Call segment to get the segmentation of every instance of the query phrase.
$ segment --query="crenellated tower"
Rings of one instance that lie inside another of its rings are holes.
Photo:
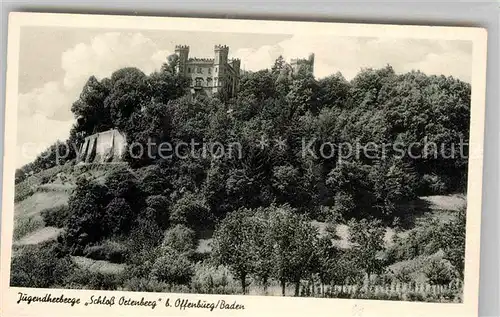
[[[177,67],[177,72],[182,75],[186,76],[186,66],[188,61],[189,55],[189,46],[185,45],[176,45],[175,48],[175,54],[178,55],[179,59]]]
[[[227,65],[228,59],[229,47],[225,45],[215,45],[214,48],[214,76],[218,78],[216,82],[216,86],[220,86],[224,85],[224,78],[226,71],[225,66]]]
[[[233,92],[235,92],[239,91],[239,80],[240,74],[241,60],[239,59],[234,58],[231,62],[231,65],[235,73],[237,79],[235,81],[234,79],[233,88]]]
[[[168,58],[168,59],[177,57],[177,64],[176,69],[179,75],[183,76],[188,82],[187,88],[193,95],[204,94],[210,96],[218,94],[226,100],[235,96],[239,88],[241,61],[235,58],[229,59],[229,47],[225,45],[214,45],[214,54],[212,58],[198,57],[189,57],[189,46],[185,45],[175,45],[175,55]]]
[[[315,57],[314,53],[313,53],[309,55],[307,59],[301,58],[299,58],[291,59],[290,65],[292,68],[294,74],[298,74],[301,70],[312,74],[314,73],[314,61]]]

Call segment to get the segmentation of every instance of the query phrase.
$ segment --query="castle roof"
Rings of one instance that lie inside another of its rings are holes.
[[[214,59],[212,58],[201,58],[193,57],[195,58],[190,58],[189,57],[188,62],[194,62],[209,63],[213,63],[214,61]]]

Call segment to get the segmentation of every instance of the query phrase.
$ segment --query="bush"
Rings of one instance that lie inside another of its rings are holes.
[[[341,210],[335,207],[327,206],[320,206],[319,209],[317,220],[320,221],[325,221],[334,224],[339,224],[344,223],[344,220],[342,216]]]
[[[151,277],[159,281],[175,284],[189,284],[191,280],[193,273],[193,268],[191,263],[187,257],[172,250],[157,259],[152,266]]]
[[[123,245],[117,242],[113,241],[105,240],[103,244],[91,246],[86,247],[83,252],[84,256],[96,260],[103,260],[108,261],[114,263],[123,263],[129,255],[127,248]]]
[[[195,232],[191,229],[182,224],[178,224],[173,227],[167,230],[165,234],[162,246],[165,248],[171,248],[176,251],[180,253],[193,253],[196,247]]]
[[[128,199],[131,198],[133,199],[132,194],[137,193],[138,189],[137,180],[135,176],[131,172],[125,168],[120,169],[112,171],[106,178],[106,185],[110,193],[115,197],[119,197]]]
[[[401,268],[394,273],[394,278],[400,282],[403,283],[408,283],[412,281],[412,279],[411,272],[412,274],[414,270],[406,266],[402,266]]]
[[[448,191],[447,185],[443,178],[437,175],[424,174],[422,177],[421,183],[421,187],[420,192],[427,195],[433,195],[444,194]]]
[[[169,288],[169,284],[155,280],[147,278],[143,278],[133,277],[130,279],[126,280],[123,287],[125,291],[148,292],[166,292]]]
[[[455,290],[447,289],[449,290],[445,290],[440,294],[443,302],[449,302],[460,301],[460,294],[456,294],[459,293]]]
[[[74,274],[76,267],[68,256],[61,254],[59,247],[56,243],[48,243],[48,244],[24,246],[12,259],[11,270],[11,286],[18,287],[43,288],[48,288],[56,286],[63,286],[66,284],[65,280]]]
[[[127,233],[130,229],[134,216],[132,209],[126,199],[119,197],[114,197],[110,202],[105,208],[105,215],[103,220],[104,224],[103,224],[108,234],[114,235],[123,233]]]
[[[26,172],[21,169],[16,169],[15,174],[15,185],[23,181],[29,176]]]
[[[211,224],[214,219],[209,206],[204,197],[191,193],[187,193],[174,204],[172,208],[171,219],[173,222],[183,224],[193,228],[201,229],[205,228]]]
[[[13,236],[14,240],[17,240],[36,230],[41,228],[45,225],[43,221],[40,217],[36,216],[35,216],[30,217],[17,219],[14,226],[14,232]]]
[[[453,267],[449,261],[441,259],[436,259],[432,258],[429,262],[424,268],[424,272],[429,281],[430,284],[437,285],[445,285],[450,283],[456,276]]]
[[[99,241],[108,234],[107,229],[103,223],[103,219],[105,214],[105,207],[109,201],[109,197],[107,188],[94,181],[90,181],[84,178],[77,180],[77,187],[69,199],[68,203],[70,214],[68,221],[68,227],[65,234],[64,239],[65,244],[72,254],[76,255],[81,254],[86,245]]]
[[[155,220],[155,211],[150,208],[146,208],[137,218],[135,222],[130,235],[130,239],[128,239],[127,247],[131,254],[133,254],[135,258],[139,259],[141,254],[148,253],[160,244],[163,238],[163,232]]]
[[[51,181],[51,177],[50,177],[46,175],[45,175],[41,177],[40,182],[41,185],[49,183]]]
[[[72,276],[67,279],[65,287],[68,288],[84,289],[97,290],[116,290],[120,288],[123,283],[123,277],[119,274],[97,272],[85,269],[77,269]]]
[[[423,294],[416,292],[409,292],[406,294],[404,294],[403,299],[409,301],[417,301],[421,302],[425,301],[425,298]]]
[[[50,226],[58,228],[62,228],[66,226],[69,216],[70,215],[68,205],[59,205],[61,206],[52,207],[44,209],[41,213],[41,215],[46,226]]]
[[[153,196],[160,195],[168,195],[171,191],[170,176],[166,170],[162,168],[158,165],[151,165],[141,169],[137,170],[142,174],[139,176],[141,189],[146,193]]]
[[[146,202],[147,207],[148,207],[155,211],[155,218],[159,226],[164,229],[168,227],[170,219],[169,208],[170,202],[167,197],[160,195],[155,195],[147,197]]]
[[[138,253],[130,253],[134,255],[133,257],[129,257],[127,265],[127,270],[124,272],[127,279],[137,278],[141,278],[150,279],[150,274],[152,270],[154,264],[159,257],[163,255],[161,248],[157,247],[153,248],[145,249]]]
[[[205,294],[225,294],[240,293],[239,285],[237,285],[227,267],[222,266],[215,266],[205,262],[195,264],[194,269],[194,273],[191,284],[192,287],[195,292]]]
[[[16,203],[22,201],[28,197],[34,194],[35,191],[33,187],[28,181],[29,180],[25,180],[15,186],[15,193],[14,202]]]
[[[394,294],[383,292],[378,292],[380,293],[368,294],[363,294],[362,298],[377,300],[393,300],[398,301],[402,300],[399,294]]]

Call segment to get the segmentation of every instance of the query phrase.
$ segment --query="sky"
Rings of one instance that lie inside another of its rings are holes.
[[[380,68],[389,64],[399,73],[417,70],[430,74],[453,76],[467,82],[471,81],[472,61],[472,42],[462,41],[425,40],[365,37],[327,37],[318,35],[217,33],[205,32],[112,30],[42,27],[23,27],[21,33],[19,64],[19,82],[17,148],[17,167],[29,162],[55,141],[67,139],[74,118],[70,110],[88,78],[93,75],[100,79],[110,76],[114,71],[123,67],[136,67],[148,74],[160,68],[177,44],[189,45],[191,57],[213,57],[213,48],[215,44],[229,45],[229,58],[241,58],[242,69],[255,70],[270,68],[280,54],[288,61],[292,58],[306,57],[311,53],[315,54],[315,77],[321,78],[340,71],[349,81],[363,68]]]

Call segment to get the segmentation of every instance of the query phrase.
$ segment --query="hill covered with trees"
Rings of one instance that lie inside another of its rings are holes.
[[[339,73],[320,79],[305,71],[290,75],[281,57],[268,69],[242,75],[238,96],[229,99],[223,92],[216,96],[192,95],[186,91],[187,80],[176,74],[173,58],[160,71],[147,75],[135,68],[124,68],[101,80],[91,77],[71,108],[77,120],[67,141],[56,143],[38,158],[16,172],[16,191],[31,177],[59,164],[74,165],[78,147],[86,136],[113,128],[126,134],[128,147],[124,157],[125,165],[97,178],[76,176],[67,206],[43,212],[45,224],[63,229],[57,241],[20,249],[13,261],[12,284],[18,286],[36,285],[106,289],[180,291],[214,293],[247,293],[250,285],[261,285],[266,294],[269,285],[279,285],[282,295],[290,284],[295,295],[344,296],[344,289],[334,294],[334,288],[324,290],[325,286],[370,283],[387,286],[394,282],[413,282],[410,272],[388,270],[394,263],[443,254],[421,269],[430,284],[447,285],[463,276],[465,217],[463,209],[448,221],[439,221],[417,226],[412,205],[420,196],[463,194],[466,189],[471,85],[451,77],[427,75],[418,71],[398,74],[389,66],[379,69],[363,69],[349,82]],[[81,271],[70,259],[84,257],[127,265],[126,273],[104,277]],[[158,144],[167,142],[174,147],[182,143],[196,145],[183,148],[179,155],[165,157],[157,147],[152,153],[137,152],[137,143],[146,147],[151,140]],[[38,271],[51,272],[45,280],[33,282],[21,264],[35,253],[40,253]],[[241,155],[204,155],[204,144],[238,144]],[[348,225],[350,247],[342,248],[335,244],[337,224]],[[386,227],[407,235],[399,235],[389,246],[384,240]],[[208,252],[199,252],[198,239],[212,238]],[[434,300],[456,300],[457,290],[446,298],[430,298]],[[320,222],[327,227],[322,234],[314,224]]]

